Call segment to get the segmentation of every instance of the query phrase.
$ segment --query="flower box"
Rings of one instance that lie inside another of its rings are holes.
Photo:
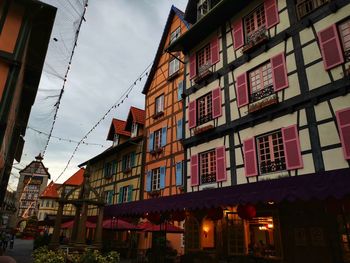
[[[152,155],[156,155],[162,153],[163,152],[163,148],[162,147],[158,147],[160,148],[155,149],[150,152]]]
[[[206,79],[210,76],[212,75],[211,64],[205,64],[198,69],[198,73],[196,77],[194,78],[194,82],[197,83],[197,84]]]
[[[215,127],[212,125],[205,125],[207,126],[199,127],[194,129],[194,134],[196,135],[201,134],[213,129]]]
[[[277,94],[272,94],[272,95],[265,97],[260,100],[250,103],[248,107],[248,112],[250,113],[255,112],[259,110],[278,103],[278,99]]]

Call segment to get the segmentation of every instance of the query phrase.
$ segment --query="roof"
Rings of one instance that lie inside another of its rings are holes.
[[[131,124],[134,122],[138,124],[144,125],[145,123],[146,115],[145,110],[140,109],[135,107],[131,107],[130,109],[126,123],[126,128],[124,128],[128,131],[131,131]]]
[[[117,119],[113,119],[111,124],[107,138],[107,140],[112,140],[112,142],[114,138],[114,134],[117,134],[127,136],[129,137],[130,136],[130,132],[125,130],[126,126],[126,121],[121,120]]]
[[[206,209],[223,206],[229,206],[249,203],[253,204],[273,202],[279,203],[285,201],[292,202],[296,201],[323,200],[335,198],[338,199],[344,198],[350,195],[350,168],[321,172],[307,175],[303,175],[243,184],[182,194],[144,200],[109,206],[105,207],[105,212],[106,216],[121,216],[142,215],[145,213],[159,213],[184,210]]]
[[[44,190],[40,196],[40,198],[59,198],[58,189],[58,188],[60,185],[61,184],[57,184],[52,181],[50,183]]]
[[[79,170],[64,182],[63,185],[76,186],[78,186],[82,184],[84,179],[84,174],[85,170],[84,168],[80,168]]]
[[[144,88],[142,92],[143,94],[147,94],[149,88],[151,84],[157,69],[160,58],[163,53],[165,48],[166,42],[174,15],[177,15],[187,28],[187,30],[190,26],[190,25],[184,18],[184,13],[173,5],[172,5],[166,22],[160,42],[157,51],[153,64],[148,77],[145,84]]]
[[[26,173],[33,174],[40,176],[40,175],[43,176],[47,175],[50,180],[50,176],[51,178],[49,171],[48,173],[48,168],[46,168],[42,161],[38,159],[35,161],[33,161],[26,166],[26,167],[19,171],[20,174]],[[36,169],[34,172],[31,168]],[[45,172],[43,175],[42,171],[43,170]],[[39,168],[42,168],[42,170],[41,169]]]

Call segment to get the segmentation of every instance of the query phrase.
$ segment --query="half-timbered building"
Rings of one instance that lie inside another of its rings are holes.
[[[202,200],[202,204],[183,205],[190,211],[186,220],[185,247],[188,253],[202,251],[213,257],[247,255],[274,259],[280,262],[349,262],[349,211],[346,204],[349,192],[350,124],[350,63],[349,59],[350,19],[350,2],[341,0],[326,1],[306,0],[273,0],[231,1],[190,0],[186,10],[185,19],[194,25],[167,49],[172,53],[182,51],[186,55],[184,115],[185,137],[184,141],[186,185],[189,200]],[[220,220],[220,210],[212,211],[210,215],[202,209],[222,208],[224,218]]]

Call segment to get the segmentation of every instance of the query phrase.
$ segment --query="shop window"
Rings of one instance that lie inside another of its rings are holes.
[[[179,71],[180,67],[179,60],[176,58],[172,59],[169,63],[169,77],[173,76],[173,75]]]
[[[340,33],[340,37],[342,42],[343,49],[345,56],[345,57],[349,62],[350,58],[350,19],[349,19],[344,22],[340,24],[339,24],[338,28]]]
[[[330,2],[330,0],[297,0],[296,2],[296,6],[297,12],[299,19],[300,19],[309,14],[314,10],[324,5],[325,4]]]
[[[187,218],[185,222],[185,236],[184,234],[185,240],[185,245],[186,249],[190,251],[193,250],[198,250],[200,247],[199,224],[197,220],[192,216],[191,216]]]
[[[208,44],[197,52],[197,61],[198,73],[200,74],[208,69],[211,65],[211,53],[210,44]]]
[[[229,213],[225,213],[226,217],[227,227],[227,238],[228,254],[231,255],[242,255],[246,253],[245,239],[244,230],[244,223],[242,219],[235,213],[231,212],[227,212]]]
[[[273,84],[272,74],[271,63],[269,62],[249,72],[250,97],[250,102],[254,102],[271,95],[274,93]]]
[[[266,31],[266,27],[265,12],[264,5],[261,5],[258,7],[252,12],[247,16],[244,19],[246,43],[255,42],[258,37],[262,35],[265,35]]]
[[[170,38],[170,42],[169,44],[173,43],[176,39],[180,37],[181,33],[181,29],[179,26],[176,30],[171,33]]]
[[[163,113],[164,111],[164,95],[160,95],[162,96],[157,97],[155,101],[155,113],[158,114]]]
[[[151,191],[155,191],[160,189],[160,177],[161,179],[160,172],[160,168],[157,168],[152,170],[152,178]]]
[[[201,184],[211,183],[216,182],[216,153],[215,149],[210,151],[206,152],[200,154],[200,172]]]
[[[283,144],[283,140],[281,131],[280,131],[267,135],[262,136],[257,138],[258,154],[259,166],[260,170],[260,174],[264,174],[274,172],[286,170],[286,163],[284,149]]]
[[[197,100],[197,113],[198,111],[197,118],[197,124],[200,125],[210,121],[213,117],[212,116],[212,93],[209,93],[201,97]]]

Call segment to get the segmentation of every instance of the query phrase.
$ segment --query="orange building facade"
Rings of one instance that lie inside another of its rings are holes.
[[[143,194],[141,195],[143,199],[149,199],[154,197],[174,195],[184,192],[184,188],[183,167],[184,153],[181,141],[183,138],[183,99],[182,94],[183,89],[185,68],[182,62],[184,59],[183,53],[178,53],[174,56],[166,52],[166,48],[176,39],[188,29],[188,25],[183,18],[183,13],[172,5],[156,55],[153,66],[142,93],[146,95],[146,116],[145,131],[146,139],[144,155],[144,163]]]

